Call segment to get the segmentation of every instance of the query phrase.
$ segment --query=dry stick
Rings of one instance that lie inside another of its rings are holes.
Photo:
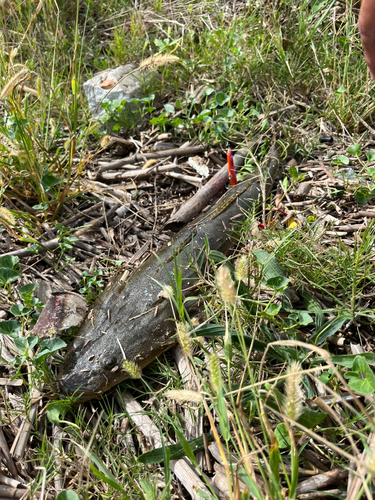
[[[224,187],[228,181],[228,168],[226,164],[198,191],[198,192],[185,203],[180,208],[169,220],[164,227],[166,229],[177,231],[199,214],[208,204],[214,196],[218,194]],[[237,168],[243,165],[247,152],[246,150],[241,150],[233,156],[233,158],[235,167]],[[213,154],[208,155],[213,159]]]
[[[107,213],[98,219],[87,225],[72,233],[71,232],[71,236],[79,238],[82,235],[88,231],[93,229],[102,224],[108,217],[112,216],[121,205],[120,203],[116,203]],[[52,250],[58,247],[61,238],[55,238],[45,242],[35,242],[40,245],[42,249],[48,250]],[[34,253],[26,249],[20,249],[22,250],[17,250],[3,254],[2,256],[13,256],[24,257]],[[75,242],[72,242],[72,245],[75,246]]]
[[[8,445],[3,432],[2,428],[0,426],[0,450],[9,469],[9,470],[14,478],[18,478],[18,472],[10,453]]]
[[[332,182],[335,183],[339,180],[335,178],[329,168],[322,163],[324,162],[319,162],[319,164],[321,168]]]
[[[61,463],[59,451],[57,451],[61,449],[62,445],[63,430],[57,425],[53,425],[52,428],[53,442],[54,450],[53,452],[55,465],[58,472],[54,478],[54,486],[57,493],[61,492],[64,488],[64,476],[61,472]]]
[[[348,470],[342,468],[338,468],[321,474],[319,474],[299,483],[296,490],[297,495],[304,493],[307,493],[313,490],[319,490],[327,487],[332,484],[337,484],[342,482],[348,475]]]
[[[0,499],[2,500],[14,498],[13,499],[29,498],[29,490],[28,490],[24,488],[15,488],[10,486],[0,485]]]
[[[356,117],[367,129],[369,131],[373,134],[375,134],[375,130],[369,125],[368,125],[366,121],[362,119],[359,115],[355,114],[357,115],[355,115]]]
[[[227,477],[224,466],[221,465],[215,462],[214,466],[215,474],[212,479],[213,486],[217,488],[223,496],[223,498],[230,498],[230,491],[228,485]],[[239,480],[236,475],[237,483],[237,487],[241,495],[245,491],[246,485],[243,481]]]
[[[0,475],[0,483],[2,484],[16,488],[18,488],[18,487],[23,484],[20,481],[10,478],[6,476]]]
[[[198,177],[196,177],[183,174],[174,172],[165,172],[165,176],[178,179],[190,184],[196,187],[200,187],[202,183],[203,179],[204,178]]]
[[[171,156],[173,157],[194,155],[205,151],[207,147],[201,146],[193,146],[191,147],[179,148],[156,152],[144,153],[137,153],[129,157],[111,162],[102,164],[103,165],[99,168],[98,175],[106,171],[119,169],[125,165],[137,163],[146,161],[150,159],[160,159],[165,158]]]
[[[116,394],[116,399],[120,405],[124,406],[127,413],[140,432],[152,442],[154,448],[162,448],[162,443],[158,428],[144,412],[143,408],[139,404],[129,393],[125,392],[121,395]],[[194,500],[198,500],[202,498],[202,496],[197,494],[197,489],[201,490],[211,498],[211,493],[203,482],[185,459],[170,460],[170,467],[172,471],[189,493]],[[168,444],[165,440],[164,444]]]
[[[225,186],[228,181],[228,170],[226,164],[192,197],[185,203],[179,209],[169,220],[164,227],[173,231],[177,231],[199,214],[208,204],[211,199]]]
[[[174,356],[177,364],[177,367],[180,373],[184,388],[192,390],[197,390],[193,375],[188,359],[178,344],[172,350]],[[203,435],[203,424],[202,411],[197,409],[194,413],[197,418],[193,419],[190,409],[184,408],[186,439],[189,441]],[[206,471],[205,462],[205,457],[204,452],[199,452],[196,457],[200,468]],[[194,407],[196,407],[197,403],[189,403]]]
[[[130,171],[122,172],[105,173],[103,174],[99,173],[96,178],[97,180],[109,182],[119,181],[123,181],[129,179],[141,180],[149,177],[153,174],[167,172],[177,167],[177,165],[173,163],[157,167],[153,166],[144,170],[140,169]]]
[[[371,218],[375,218],[375,211],[371,211],[367,210],[368,211],[360,211],[356,213],[352,214],[353,216],[366,217]]]
[[[342,491],[339,489],[329,489],[331,490],[323,491],[316,491],[308,493],[300,494],[297,496],[298,500],[314,500],[331,498],[334,496],[332,495],[337,495],[337,498],[342,498],[341,493],[342,495]]]

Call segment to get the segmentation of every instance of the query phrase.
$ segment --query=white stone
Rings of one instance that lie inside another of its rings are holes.
[[[155,71],[143,71],[137,70],[137,64],[128,64],[112,69],[108,69],[97,73],[94,77],[83,84],[83,88],[88,101],[89,107],[95,118],[99,119],[105,114],[105,110],[101,106],[104,99],[112,102],[117,99],[129,101],[134,98],[142,98],[147,96],[153,92],[147,92],[150,88],[154,89],[157,82],[160,78],[160,74]],[[130,112],[143,106],[142,103],[130,103],[125,105],[124,112]],[[107,80],[117,83],[112,89],[108,88],[102,88],[100,85]],[[137,121],[139,113],[133,116]]]

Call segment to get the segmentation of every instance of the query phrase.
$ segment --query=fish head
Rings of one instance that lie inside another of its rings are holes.
[[[139,371],[163,352],[175,344],[174,331],[174,323],[170,320],[172,313],[168,300],[160,305],[158,317],[154,317],[152,313],[141,317],[133,327],[126,330],[112,328],[111,333],[106,334],[102,331],[99,335],[97,329],[89,331],[89,323],[84,324],[77,337],[70,346],[60,370],[57,382],[57,389],[64,394],[73,395],[82,401],[100,397],[104,393],[130,376],[128,371],[124,367],[124,361],[130,361]]]
[[[116,349],[108,347],[108,342],[100,346],[100,342],[95,345],[82,350],[77,343],[73,343],[68,352],[58,378],[57,385],[59,392],[77,397],[79,401],[83,401],[100,397],[103,393],[127,378],[128,374],[122,367],[124,360],[119,345]]]

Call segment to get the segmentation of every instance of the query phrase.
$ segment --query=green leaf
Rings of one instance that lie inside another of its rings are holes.
[[[137,460],[142,463],[146,464],[150,464],[161,463],[164,459],[164,455],[163,448],[157,448],[143,454],[139,456]],[[169,448],[170,456],[170,460],[177,460],[186,456],[184,449],[181,444],[171,445],[163,447],[165,448]],[[194,453],[204,449],[204,445],[203,436],[195,439],[188,441],[188,444],[190,448]],[[212,435],[207,435],[207,440],[212,440]]]
[[[211,258],[214,262],[219,263],[225,262],[227,259],[227,257],[221,252],[215,250],[211,250],[209,253],[208,257],[211,261]]]
[[[353,363],[353,371],[346,372],[344,375],[347,380],[348,378],[348,384],[351,389],[361,394],[366,395],[371,394],[375,392],[375,376],[373,372],[369,366],[365,358],[360,356],[356,356]]]
[[[9,256],[4,256],[0,258],[0,268],[6,268],[14,270],[19,270],[19,266],[18,265],[19,261],[19,257],[15,256],[11,256],[7,255]]]
[[[23,298],[23,297],[31,295],[37,288],[38,286],[38,284],[27,284],[19,289],[18,291],[19,295]]]
[[[263,250],[258,249],[253,251],[253,254],[257,262],[263,265],[263,272],[267,280],[273,278],[282,276],[286,277],[286,273],[277,260],[274,256]]]
[[[58,350],[66,347],[67,345],[62,339],[58,338],[50,338],[52,339],[47,339],[43,340],[40,344],[41,348],[45,348],[49,350],[52,353]]]
[[[261,130],[263,131],[268,129],[270,125],[270,123],[268,119],[266,119],[261,122]]]
[[[375,176],[375,167],[368,167],[367,169],[367,173],[372,177]]]
[[[302,296],[304,305],[308,311],[315,314],[315,319],[316,331],[318,331],[322,326],[324,322],[324,314],[322,309],[319,303],[313,295],[306,291],[301,291],[300,293]]]
[[[23,306],[25,305],[19,304],[15,304],[11,306],[10,311],[15,317],[20,317],[25,316],[31,313],[31,309],[28,307]]]
[[[80,500],[80,498],[78,495],[78,494],[71,490],[63,490],[65,491],[60,492],[56,498],[56,500]]]
[[[317,345],[321,345],[330,336],[334,335],[342,326],[346,321],[350,320],[352,316],[348,313],[341,313],[335,318],[324,323],[320,329],[313,334],[310,338],[311,341]]]
[[[19,349],[22,352],[26,352],[26,350],[31,349],[36,346],[39,340],[38,337],[30,336],[28,337],[19,337],[14,339],[14,344],[18,350]]]
[[[190,446],[188,442],[183,434],[178,428],[176,425],[174,431],[175,429],[176,436],[186,455],[197,468],[198,464],[193,451]]]
[[[224,108],[219,110],[219,114],[225,117],[226,118],[232,118],[234,116],[235,112],[233,109],[229,108]]]
[[[291,444],[291,443],[287,427],[285,423],[281,423],[279,424],[278,424],[274,432],[277,440],[278,446],[281,449],[290,448]]]
[[[313,322],[313,319],[309,313],[305,311],[298,311],[299,320],[299,324],[302,325],[307,325]]]
[[[217,396],[217,406],[216,408],[219,419],[219,424],[222,436],[224,440],[228,442],[230,438],[230,433],[228,417],[222,386],[220,386]]]
[[[217,106],[222,106],[228,102],[229,102],[230,98],[228,95],[222,92],[218,92],[215,97],[215,102]]]
[[[347,152],[349,154],[351,154],[357,156],[360,154],[361,148],[361,144],[355,144],[348,147]]]
[[[70,407],[69,405],[63,402],[51,402],[49,403],[48,403],[46,408],[47,416],[48,420],[53,424],[58,425],[64,420],[65,416],[68,411]]]
[[[280,292],[286,289],[290,280],[291,279],[284,277],[286,276],[276,276],[267,280],[266,285],[272,289],[277,292]]]
[[[0,286],[5,286],[20,277],[21,273],[14,270],[13,269],[5,268],[0,267]]]
[[[298,169],[294,166],[293,165],[289,167],[289,173],[294,180],[298,180]]]
[[[42,203],[32,206],[33,209],[39,212],[43,212],[48,209],[48,204],[44,203]]]
[[[280,312],[282,305],[280,304],[275,304],[273,303],[266,309],[265,314],[266,314],[270,316],[274,316]]]
[[[121,485],[120,484],[112,474],[107,470],[106,469],[106,473],[103,473],[94,466],[92,462],[90,462],[90,468],[93,473],[97,478],[106,483],[118,491],[124,491]]]
[[[214,498],[211,494],[207,493],[201,489],[200,488],[196,488],[198,489],[195,489],[195,493],[201,498],[205,499],[206,500],[214,500]]]
[[[124,494],[125,493],[122,487],[115,478],[110,471],[106,468],[95,454],[77,443],[73,443],[90,459],[90,467],[95,476],[102,480],[118,491]]]
[[[33,244],[32,244],[27,247],[27,251],[30,253],[33,253],[38,254],[39,252],[39,244],[35,243]]]
[[[39,362],[45,358],[46,357],[52,354],[58,350],[66,347],[67,345],[62,339],[58,338],[54,338],[50,339],[47,339],[43,340],[40,344],[41,349],[35,357],[35,360]]]
[[[375,366],[375,353],[370,352],[366,352],[366,353],[346,355],[334,355],[330,357],[332,363],[349,368],[353,368],[353,363],[356,357],[362,357],[366,359],[367,363]]]
[[[10,311],[15,317],[19,317],[26,316],[31,313],[31,309],[28,307],[22,304],[15,304],[11,306]]]
[[[346,89],[344,85],[340,85],[340,87],[333,93],[337,94],[341,94],[346,92]]]
[[[253,497],[257,500],[264,500],[264,496],[262,492],[257,484],[254,480],[249,474],[243,467],[239,467],[238,472],[238,474],[240,478],[246,485],[248,489],[252,496]]]
[[[9,321],[4,321],[0,322],[0,334],[7,335],[9,335],[13,337],[17,337],[20,332],[22,328],[22,326],[18,321],[12,320],[7,320]]]
[[[368,203],[373,197],[374,196],[372,192],[368,189],[365,187],[363,187],[356,190],[355,195],[354,194],[356,200],[359,204],[364,205]]]
[[[340,165],[340,164],[347,165],[349,164],[349,158],[343,155],[339,155],[334,159],[332,160],[332,164],[333,163]]]
[[[332,369],[327,371],[323,372],[321,376],[320,374],[319,381],[323,384],[328,384],[333,377]]]
[[[372,151],[370,150],[366,152],[366,156],[368,161],[370,162],[375,161],[375,151]]]
[[[60,183],[60,180],[56,177],[53,175],[49,173],[47,173],[42,177],[41,184],[45,192],[47,192],[51,190],[52,188]]]
[[[175,109],[173,105],[169,104],[165,104],[164,106],[165,110],[169,113],[174,113]]]
[[[278,447],[277,442],[272,442],[270,449],[269,458],[269,468],[270,466],[272,480],[270,482],[270,488],[272,492],[276,493],[276,490],[279,489],[280,481],[280,469],[279,467],[281,458],[280,455],[280,451]],[[275,497],[272,494],[271,497]]]

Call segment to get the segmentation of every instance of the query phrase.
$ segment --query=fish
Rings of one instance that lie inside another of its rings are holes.
[[[100,396],[130,376],[124,368],[124,361],[131,361],[140,371],[157,357],[176,343],[174,311],[170,300],[160,295],[162,288],[175,283],[176,273],[181,273],[183,294],[186,298],[197,293],[196,283],[198,279],[197,268],[202,269],[206,262],[206,248],[228,254],[232,244],[232,231],[239,220],[244,218],[250,204],[256,202],[262,194],[268,196],[274,181],[278,168],[277,154],[271,154],[265,172],[266,182],[260,182],[259,176],[248,179],[230,188],[222,198],[208,211],[179,231],[172,241],[164,245],[161,250],[151,256],[124,281],[122,273],[116,275],[97,299],[68,350],[59,372],[57,380],[57,390],[64,394],[73,395],[77,401],[86,401]],[[195,300],[188,300],[186,304],[193,304]]]

